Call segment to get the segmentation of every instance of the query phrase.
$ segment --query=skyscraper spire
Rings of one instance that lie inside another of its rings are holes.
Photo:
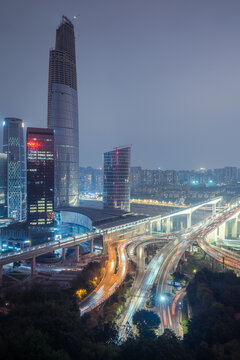
[[[78,108],[77,87],[76,64],[75,47],[74,28],[72,22],[63,15],[62,21],[56,32],[56,40],[55,49],[50,51],[49,68],[48,99],[48,127],[55,130],[55,160],[56,164],[55,169],[55,207],[64,206],[76,206],[79,200],[78,193],[79,167],[79,144],[78,121]]]

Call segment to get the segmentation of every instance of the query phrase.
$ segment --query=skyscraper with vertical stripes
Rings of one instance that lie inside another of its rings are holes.
[[[3,151],[7,156],[7,197],[8,217],[13,219],[17,221],[21,221],[26,219],[26,178],[25,155],[24,137],[23,130],[24,124],[21,119],[13,118],[5,118],[3,124]]]
[[[55,49],[50,50],[49,67],[48,96],[48,128],[54,129],[55,159],[55,208],[63,206],[74,206],[78,205],[79,197],[78,185],[79,181],[79,141],[78,118],[77,78],[76,75],[76,64],[75,45],[74,28],[72,22],[63,15],[62,21],[56,32],[56,38]]]

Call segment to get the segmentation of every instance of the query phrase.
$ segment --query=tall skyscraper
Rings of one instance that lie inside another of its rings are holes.
[[[54,133],[52,129],[34,128],[28,128],[27,131],[27,221],[30,226],[51,226],[54,222]]]
[[[6,218],[7,216],[7,158],[8,160],[7,155],[8,154],[0,153],[0,218]]]
[[[8,155],[7,166],[7,195],[8,217],[13,218],[18,221],[26,220],[26,181],[25,158],[25,154],[24,139],[23,130],[24,124],[21,119],[11,118],[5,118],[3,124],[3,152]]]
[[[74,206],[78,205],[79,197],[78,182],[79,184],[79,142],[78,119],[78,106],[77,89],[76,66],[74,27],[70,20],[63,16],[62,21],[56,32],[56,40],[55,49],[50,51],[49,70],[48,97],[48,128],[55,130],[55,207],[64,206]]]
[[[131,147],[121,147],[109,152],[104,153],[104,185],[103,198],[104,208],[120,208],[121,210],[130,211],[130,163]]]

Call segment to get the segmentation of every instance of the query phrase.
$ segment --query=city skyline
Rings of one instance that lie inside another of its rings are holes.
[[[239,1],[232,0],[227,4],[223,1],[203,1],[195,5],[190,1],[165,3],[153,0],[148,5],[143,1],[122,1],[117,4],[106,0],[77,4],[72,1],[67,2],[53,0],[50,5],[47,1],[32,5],[29,1],[23,0],[18,11],[13,11],[17,5],[16,0],[4,4],[0,16],[2,29],[1,34],[2,54],[0,65],[3,70],[0,109],[0,117],[18,117],[24,119],[26,126],[47,127],[47,96],[48,52],[54,42],[54,33],[61,17],[64,13],[72,19],[80,14],[75,21],[78,76],[78,88],[80,136],[80,167],[90,164],[94,167],[102,166],[102,154],[110,148],[123,144],[132,144],[132,165],[152,168],[173,169],[215,168],[240,165],[236,148],[240,111],[238,100],[240,77],[239,67],[240,57],[240,48],[237,43],[240,26],[237,15],[240,11]],[[17,50],[18,56],[13,56]]]
[[[240,163],[238,153],[240,122],[240,48],[239,44],[240,22],[240,0],[149,0],[88,0],[84,1],[64,0],[39,1],[25,0],[4,0],[0,15],[1,70],[0,113],[0,349],[3,359],[46,360],[136,360],[140,359],[187,360],[234,360],[239,358],[240,348],[239,305],[240,273]]]

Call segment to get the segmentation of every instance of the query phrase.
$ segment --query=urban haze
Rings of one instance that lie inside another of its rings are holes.
[[[240,1],[215,0],[95,0],[5,1],[0,6],[0,72],[1,76],[0,107],[0,352],[2,360],[240,360],[240,203],[239,125]]]
[[[54,47],[55,30],[63,13],[71,19],[79,15],[74,22],[76,42],[79,113],[80,163],[84,166],[102,167],[102,153],[116,146],[132,144],[132,165],[155,169],[187,169],[223,167],[228,165],[239,166],[237,147],[239,130],[240,54],[239,39],[240,23],[239,19],[240,5],[239,0],[203,0],[199,1],[187,0],[164,1],[160,0],[100,0],[81,1],[50,0],[35,1],[27,0],[3,0],[1,4],[0,21],[0,34],[1,52],[0,65],[2,69],[0,99],[1,117],[18,117],[24,120],[27,126],[45,127],[47,123],[47,93],[49,49]]]

